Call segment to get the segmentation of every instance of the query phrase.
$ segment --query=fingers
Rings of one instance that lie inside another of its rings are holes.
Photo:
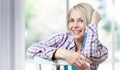
[[[81,69],[83,70],[84,69],[81,63],[76,61],[74,65],[76,67],[77,67],[78,70],[82,70]]]
[[[80,58],[79,60],[75,61],[73,65],[77,67],[79,69],[77,70],[82,70],[80,69],[84,70],[88,70],[89,68],[89,66],[85,63],[83,59]]]
[[[81,68],[84,69],[88,69],[89,67],[88,66],[83,59],[80,59],[79,62],[81,64]]]
[[[84,56],[80,54],[80,58],[86,62],[91,63],[93,62]]]
[[[82,67],[81,62],[80,64],[77,60],[76,63],[74,65],[78,68],[82,69]]]
[[[80,69],[84,70],[89,68],[89,64],[88,66],[86,62],[91,63],[91,61],[81,54],[77,52],[69,51],[67,52],[70,53],[65,56],[66,57],[65,60],[72,65],[77,67],[79,69],[77,70],[82,70]]]

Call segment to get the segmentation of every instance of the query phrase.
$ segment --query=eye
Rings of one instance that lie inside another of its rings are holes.
[[[74,21],[74,19],[69,19],[69,23],[73,23]]]
[[[77,21],[82,23],[83,21],[84,20],[80,19]]]

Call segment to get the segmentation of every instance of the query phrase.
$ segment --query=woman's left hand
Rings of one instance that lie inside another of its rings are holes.
[[[101,15],[96,11],[94,11],[92,15],[91,22],[91,24],[98,24],[101,19],[102,19]]]
[[[57,58],[65,60],[72,65],[77,67],[78,70],[82,70],[80,69],[84,70],[88,70],[89,68],[89,67],[86,63],[86,62],[91,63],[91,61],[87,58],[78,52],[72,51],[71,51],[64,49],[59,48],[56,52],[55,54],[55,58]]]

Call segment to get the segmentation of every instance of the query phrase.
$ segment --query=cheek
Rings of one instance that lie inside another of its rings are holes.
[[[85,24],[80,24],[79,26],[83,29],[87,28],[86,27]]]
[[[83,30],[86,30],[86,27],[84,25]]]
[[[71,31],[72,26],[73,25],[69,24],[67,26],[69,31],[70,29]]]
[[[84,26],[83,24],[81,27],[83,31],[84,33],[86,29],[86,28],[85,24]]]
[[[86,29],[86,28],[85,26],[83,29],[84,33]]]

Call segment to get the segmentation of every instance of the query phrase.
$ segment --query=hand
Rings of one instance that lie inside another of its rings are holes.
[[[70,51],[65,52],[67,53],[65,59],[66,61],[72,65],[77,67],[78,70],[82,70],[80,69],[84,70],[89,69],[88,65],[85,63],[88,62],[91,63],[91,61],[79,53],[78,52]],[[85,62],[85,61],[86,61],[86,62]]]
[[[99,22],[102,18],[100,14],[96,11],[94,11],[91,19],[91,24],[98,24]]]
[[[91,63],[91,61],[79,53],[77,52],[71,51],[64,49],[58,49],[55,54],[55,58],[58,58],[66,60],[66,61],[72,65],[77,67],[78,70],[82,70],[80,69],[85,70],[89,68],[85,62],[85,61],[89,63]]]

